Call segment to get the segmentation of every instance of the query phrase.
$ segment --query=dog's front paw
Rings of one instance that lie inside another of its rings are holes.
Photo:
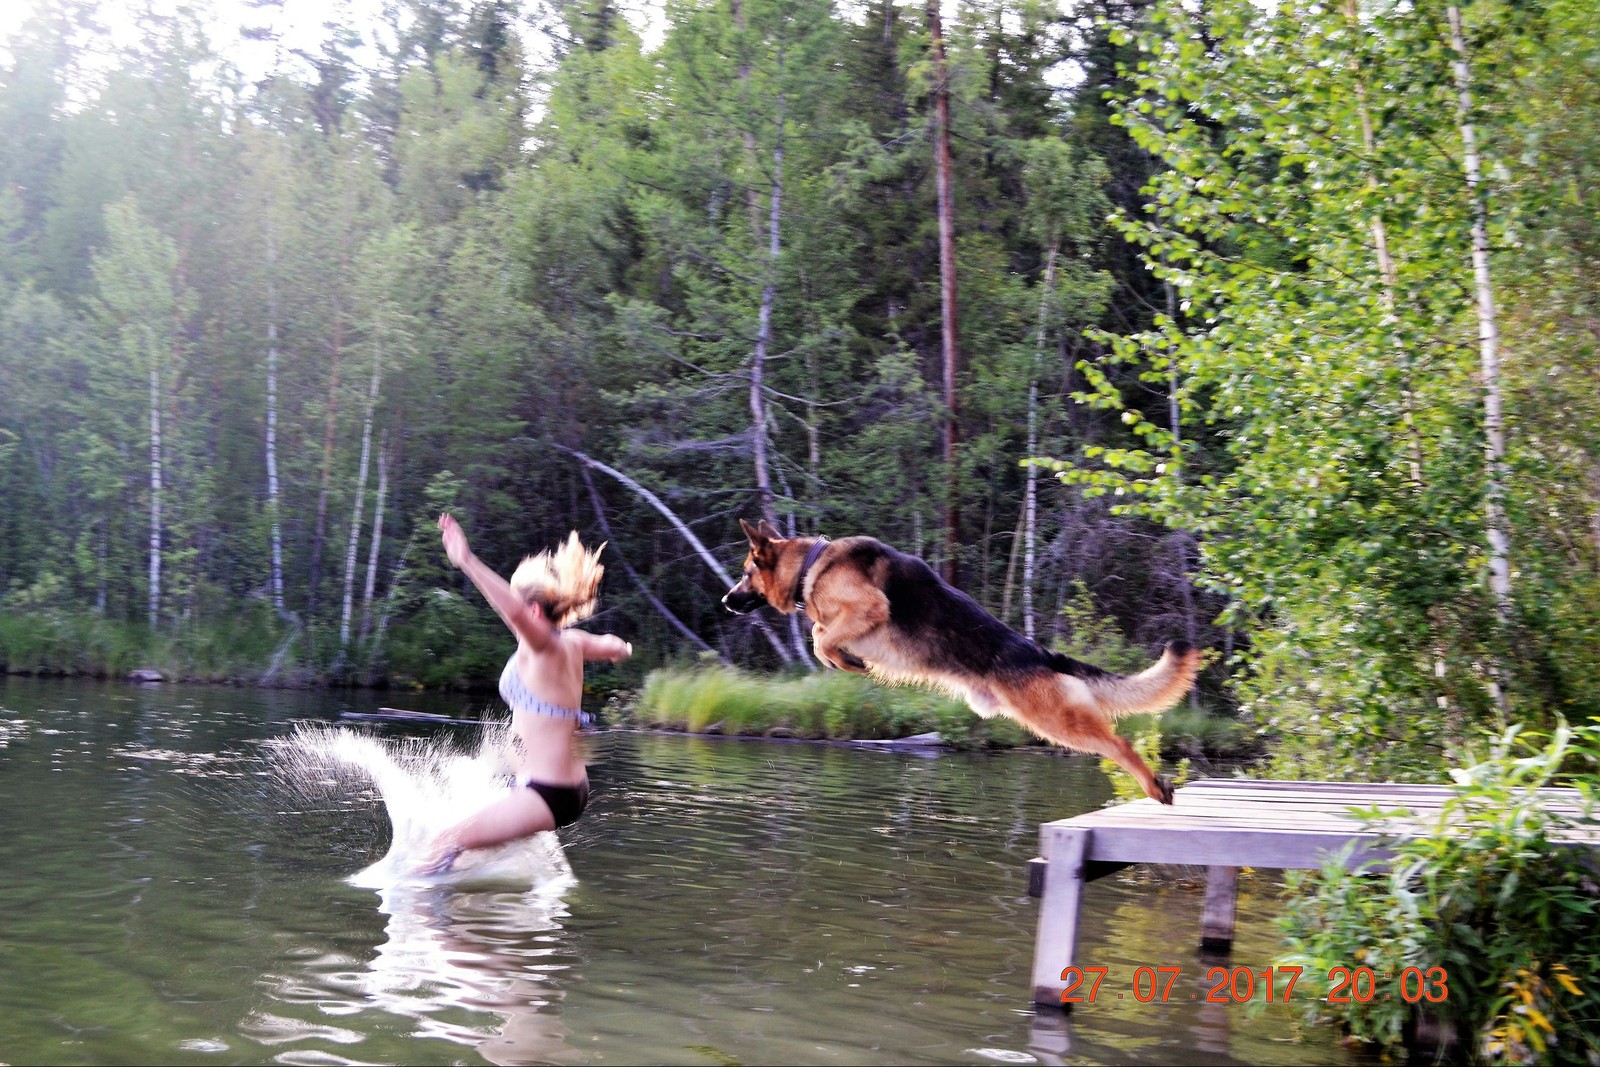
[[[866,663],[858,657],[842,648],[819,648],[817,652],[820,659],[829,666],[854,673],[867,673],[868,669]]]
[[[1156,785],[1159,795],[1153,798],[1165,805],[1174,805],[1174,790],[1170,781],[1164,777],[1156,777]]]

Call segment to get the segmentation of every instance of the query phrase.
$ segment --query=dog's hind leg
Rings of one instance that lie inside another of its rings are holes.
[[[1083,738],[1073,746],[1111,759],[1137,779],[1149,797],[1165,805],[1173,804],[1174,791],[1169,781],[1154,774],[1128,741],[1113,733],[1106,737]]]
[[[1173,804],[1173,790],[1171,784],[1154,774],[1128,741],[1115,733],[1111,719],[1083,699],[1087,694],[1075,679],[1036,678],[1024,686],[1004,693],[1006,712],[1043,738],[1068,748],[1109,758],[1134,777],[1149,797],[1163,804]]]

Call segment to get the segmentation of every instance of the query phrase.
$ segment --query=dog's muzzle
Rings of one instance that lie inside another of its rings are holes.
[[[757,609],[766,603],[765,598],[752,590],[746,589],[742,590],[736,587],[728,592],[722,599],[722,604],[731,612],[738,614],[746,614]]]

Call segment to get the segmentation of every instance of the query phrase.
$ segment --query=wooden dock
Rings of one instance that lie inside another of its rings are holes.
[[[1030,862],[1029,892],[1041,898],[1033,973],[1033,1002],[1040,1006],[1061,1007],[1062,970],[1074,965],[1082,897],[1086,883],[1135,863],[1198,865],[1208,870],[1200,943],[1206,951],[1227,952],[1233,940],[1237,872],[1242,867],[1289,869],[1320,868],[1329,856],[1354,841],[1351,865],[1379,856],[1378,830],[1353,816],[1350,809],[1407,809],[1411,817],[1394,819],[1383,828],[1397,832],[1407,824],[1433,825],[1443,802],[1454,793],[1449,786],[1213,779],[1182,786],[1170,807],[1146,798],[1042,825],[1040,857]],[[1572,789],[1547,789],[1541,793],[1552,807],[1581,812],[1580,794]]]

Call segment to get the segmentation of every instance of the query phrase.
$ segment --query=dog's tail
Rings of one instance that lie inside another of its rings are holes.
[[[1059,673],[1074,676],[1086,686],[1101,712],[1113,718],[1127,715],[1162,712],[1187,695],[1199,671],[1202,652],[1183,641],[1175,641],[1168,644],[1161,657],[1154,665],[1137,675],[1127,676],[1109,672],[1055,653],[1050,654],[1050,666]]]

